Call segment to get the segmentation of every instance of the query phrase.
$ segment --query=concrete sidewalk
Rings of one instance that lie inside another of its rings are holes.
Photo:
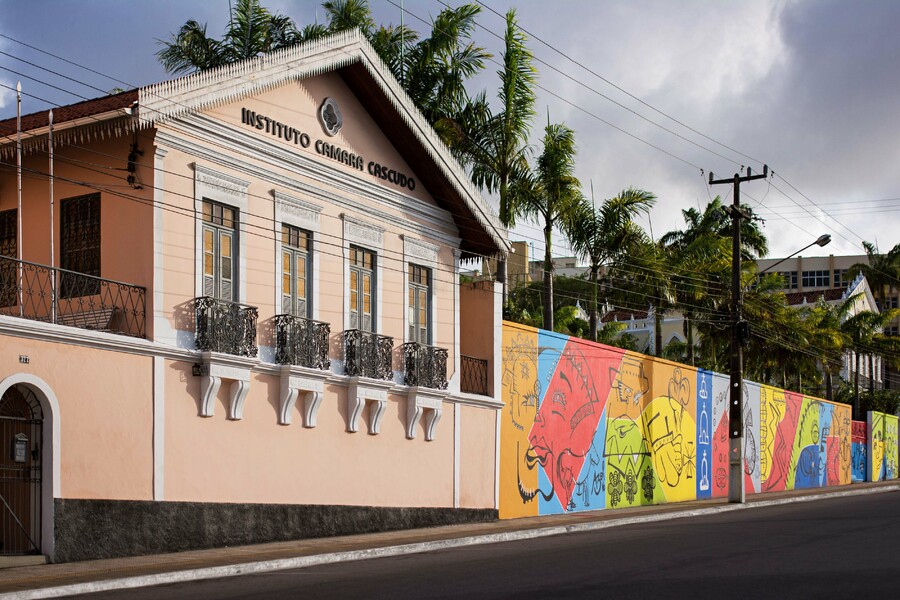
[[[696,501],[666,505],[526,518],[485,523],[265,544],[93,561],[8,568],[0,571],[0,598],[48,598],[108,590],[123,589],[302,567],[346,561],[399,555],[471,545],[503,542],[618,526],[659,521],[797,502],[801,502],[854,495],[900,491],[900,480],[886,482],[857,484],[836,488],[791,491],[748,496],[746,504],[728,504],[722,499]]]

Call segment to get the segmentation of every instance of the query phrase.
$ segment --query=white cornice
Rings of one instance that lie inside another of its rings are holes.
[[[14,317],[0,315],[0,335],[34,340],[151,357],[155,356],[174,360],[198,363],[202,362],[202,352],[180,348],[143,339],[97,331],[80,329]],[[283,365],[264,363],[257,360],[217,354],[224,361],[247,367],[253,372],[281,377],[283,371]],[[482,408],[501,409],[505,404],[490,397],[460,393],[447,396],[445,402],[458,403]],[[331,372],[316,372],[298,367],[292,367],[300,375],[321,377],[324,383],[348,386],[352,378]],[[383,386],[390,394],[408,395],[409,386],[377,382],[372,385]]]
[[[420,200],[392,192],[326,165],[298,155],[285,153],[276,160],[277,150],[270,156],[262,156],[255,147],[249,152],[263,162],[267,161],[276,166],[295,171],[301,170],[305,176],[351,193],[374,199],[391,208],[416,215],[432,227],[373,208],[367,208],[367,214],[383,222],[391,224],[404,231],[427,231],[428,236],[455,248],[459,247],[461,241],[459,237],[442,232],[441,229],[456,229],[449,212],[427,205]],[[229,169],[266,180],[270,184],[325,201],[329,204],[348,210],[358,210],[360,205],[341,195],[326,191],[315,185],[294,179],[258,165],[254,165],[252,169],[245,161],[231,158],[166,131],[157,131],[157,139],[168,147]]]

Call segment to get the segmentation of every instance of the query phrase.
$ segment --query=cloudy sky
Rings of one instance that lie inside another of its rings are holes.
[[[758,173],[765,161],[776,177],[743,185],[744,199],[764,217],[773,257],[788,255],[824,233],[832,233],[832,245],[805,254],[859,254],[861,239],[876,242],[883,251],[900,242],[900,35],[900,2],[892,0],[718,1],[529,1],[485,0],[475,40],[499,57],[503,19],[496,14],[515,6],[539,64],[538,117],[533,138],[537,141],[547,117],[574,128],[579,147],[578,174],[589,195],[591,183],[598,202],[631,185],[651,191],[660,198],[648,224],[656,236],[682,225],[681,209],[702,206],[718,193],[730,200],[730,186],[707,186],[701,172],[727,178],[747,165]],[[21,79],[26,95],[25,113],[96,96],[116,87],[138,86],[170,78],[155,59],[158,43],[190,18],[208,24],[208,33],[219,36],[227,19],[228,0],[156,0],[148,3],[117,0],[0,0],[0,87],[0,119],[15,115],[14,85]],[[301,25],[325,17],[318,1],[264,0],[263,5],[288,15]],[[443,7],[437,0],[404,0],[405,23],[421,31]],[[400,0],[370,0],[377,23],[400,23]],[[489,63],[485,73],[472,86],[495,91],[497,63]],[[519,228],[512,238],[538,238],[537,229]],[[40,51],[56,54],[74,64],[55,59]]]

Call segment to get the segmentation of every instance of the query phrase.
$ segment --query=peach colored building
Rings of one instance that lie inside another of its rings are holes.
[[[499,390],[500,295],[484,284],[459,286],[459,260],[508,252],[506,233],[485,201],[365,40],[352,32],[223,68],[56,109],[50,161],[48,113],[23,116],[21,190],[16,165],[16,118],[0,122],[0,463],[16,480],[0,482],[5,498],[2,553],[40,553],[59,561],[487,519],[496,517]]]

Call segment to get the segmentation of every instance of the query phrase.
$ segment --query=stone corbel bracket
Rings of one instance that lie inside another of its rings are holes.
[[[317,424],[317,416],[324,394],[324,384],[323,380],[307,377],[294,373],[289,366],[282,367],[279,424],[290,426],[295,405],[301,394],[305,399],[302,409],[303,413],[303,426],[307,428],[314,428]]]
[[[250,383],[251,365],[247,364],[236,365],[233,357],[229,357],[218,353],[205,352],[200,355],[202,359],[201,376],[200,417],[213,417],[216,396],[222,384],[222,380],[231,381],[229,395],[228,420],[242,420],[244,404],[250,389]]]
[[[389,382],[367,381],[361,381],[355,377],[350,380],[348,388],[348,420],[347,431],[353,433],[358,432],[359,420],[365,405],[371,403],[368,431],[369,435],[376,435],[380,433],[381,421],[387,405],[387,389],[393,385]]]
[[[415,439],[416,433],[416,428],[420,418],[424,415],[425,441],[434,441],[436,427],[442,416],[442,402],[447,393],[428,388],[412,387],[408,391],[406,437],[410,439]]]

